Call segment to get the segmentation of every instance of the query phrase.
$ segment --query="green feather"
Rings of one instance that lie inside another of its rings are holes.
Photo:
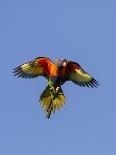
[[[47,115],[46,114],[47,118],[51,118],[50,117],[53,112],[54,114],[56,110],[61,108],[65,102],[65,97],[61,88],[61,86],[58,90],[56,94],[54,90],[56,89],[50,89],[52,88],[48,85],[41,95],[40,98],[40,100],[39,100]]]

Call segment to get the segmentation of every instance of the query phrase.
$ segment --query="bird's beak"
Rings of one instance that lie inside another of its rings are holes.
[[[64,62],[63,63],[63,67],[66,67],[66,64],[68,63]]]

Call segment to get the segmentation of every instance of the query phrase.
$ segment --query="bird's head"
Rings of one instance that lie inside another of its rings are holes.
[[[56,61],[56,65],[59,67],[66,67],[67,63],[67,60],[62,58],[63,59],[59,59]]]

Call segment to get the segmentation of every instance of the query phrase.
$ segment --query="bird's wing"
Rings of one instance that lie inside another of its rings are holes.
[[[78,63],[70,61],[68,61],[66,68],[66,74],[65,72],[66,76],[66,80],[70,80],[70,81],[74,82],[74,83],[84,87],[86,86],[89,87],[89,86],[91,87],[95,87],[99,86],[98,82],[90,75],[82,69],[80,65]]]
[[[21,65],[13,69],[14,70],[13,72],[15,76],[23,78],[34,78],[39,76],[43,76],[48,77],[50,72],[50,68],[53,64],[51,60],[49,58],[43,57],[39,57],[31,61]]]

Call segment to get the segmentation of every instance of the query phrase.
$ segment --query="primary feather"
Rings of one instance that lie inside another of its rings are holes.
[[[88,86],[92,87],[96,87],[99,86],[98,82],[90,75],[82,69],[80,65],[78,63],[70,61],[67,62],[66,73],[66,79],[67,81],[71,81],[80,86],[84,86],[85,88],[85,86],[90,87]]]

